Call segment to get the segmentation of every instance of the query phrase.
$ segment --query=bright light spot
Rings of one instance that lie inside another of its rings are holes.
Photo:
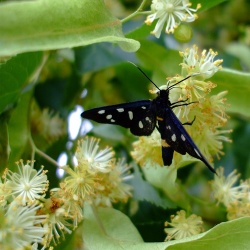
[[[56,175],[59,179],[63,178],[63,177],[65,173],[65,171],[63,169],[59,168],[56,170]]]
[[[78,163],[77,159],[74,155],[72,159],[73,163],[73,166],[77,166],[78,164]]]
[[[82,121],[81,114],[83,112],[83,108],[81,106],[77,105],[73,111],[69,114],[68,121],[68,130],[70,138],[73,140],[77,137],[81,124]]]
[[[84,120],[82,124],[81,131],[80,130],[80,135],[84,135],[88,133],[93,127],[92,123],[90,121],[86,120]]]
[[[69,114],[68,121],[68,127],[70,139],[75,140],[78,135],[80,129],[80,135],[81,135],[85,134],[91,130],[93,126],[92,125],[89,121],[86,120],[82,121],[81,114],[83,112],[83,108],[81,106],[77,105],[73,111]]]
[[[88,91],[86,90],[88,89],[83,89],[83,90],[80,96],[82,98],[86,97]]]
[[[71,150],[74,145],[75,144],[71,141],[68,141],[66,144],[66,148],[67,150]]]
[[[67,163],[68,158],[66,153],[64,152],[60,154],[58,158],[57,162],[59,166],[65,166]]]
[[[67,154],[63,152],[63,153],[60,154],[57,160],[59,166],[65,166],[67,163],[67,158],[68,160]],[[57,167],[56,174],[58,178],[62,178],[64,176],[64,172],[66,171],[62,170],[64,169],[58,168]]]

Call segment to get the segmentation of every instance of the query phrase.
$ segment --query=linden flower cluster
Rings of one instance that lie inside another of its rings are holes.
[[[224,175],[224,168],[220,167],[217,171],[217,175],[214,176],[214,180],[211,183],[214,198],[220,203],[224,204],[227,210],[227,216],[229,220],[230,220],[246,216],[250,216],[250,179],[243,181],[239,181],[240,174],[237,174],[236,170],[232,171],[226,178]]]
[[[227,116],[225,112],[226,106],[226,98],[225,100],[226,90],[215,95],[210,95],[210,91],[217,86],[213,83],[206,80],[217,72],[221,67],[222,60],[213,60],[217,54],[210,49],[207,53],[206,49],[199,54],[198,47],[194,45],[191,49],[187,49],[179,54],[183,57],[182,68],[182,75],[178,75],[170,79],[166,85],[160,87],[160,89],[165,89],[175,83],[190,75],[194,75],[177,85],[179,86],[170,90],[170,99],[171,103],[187,100],[186,103],[194,102],[193,104],[177,107],[173,109],[179,120],[183,123],[194,121],[191,126],[185,126],[185,128],[188,132],[193,140],[204,155],[211,162],[213,154],[219,157],[222,153],[223,141],[231,141],[225,136],[232,131],[220,129],[227,123]],[[160,136],[157,130],[155,130],[150,137],[140,137],[133,145],[134,149],[132,153],[133,158],[141,165],[145,165],[148,161],[162,165],[161,157],[158,152],[157,157],[153,155],[156,151],[161,153],[161,147]],[[185,159],[191,157],[187,155],[183,156],[179,154],[174,154],[175,165],[177,166]],[[150,93],[157,93],[156,89]]]
[[[166,23],[165,33],[174,33],[174,30],[178,27],[181,22],[192,22],[196,19],[198,18],[197,15],[192,13],[192,12],[196,12],[201,6],[199,3],[196,8],[197,9],[190,8],[191,4],[188,0],[154,0],[152,1],[151,10],[152,14],[150,14],[147,18],[145,22],[148,26],[152,24],[154,20],[158,19],[157,23],[154,29],[151,33],[157,37],[158,38],[159,38],[162,30],[163,30],[165,23]]]
[[[186,217],[186,211],[182,210],[178,212],[176,216],[172,215],[171,218],[171,223],[169,222],[165,222],[165,227],[170,226],[173,228],[165,228],[164,230],[167,234],[165,241],[168,241],[172,239],[177,239],[175,240],[181,239],[192,236],[192,235],[196,235],[204,231],[203,227],[202,226],[203,221],[202,221],[201,217],[197,216],[193,214],[188,217]]]
[[[43,170],[43,166],[38,172],[34,167],[34,162],[28,161],[25,165],[21,159],[17,164],[19,170],[16,172],[6,169],[3,176],[3,181],[0,181],[0,249],[22,249],[27,248],[38,249],[38,244],[41,244],[43,249],[52,245],[56,245],[75,229],[83,219],[83,207],[86,202],[96,206],[112,206],[112,203],[120,202],[126,202],[131,195],[132,187],[125,182],[133,177],[129,172],[130,167],[125,164],[124,160],[118,160],[114,159],[114,153],[111,148],[99,149],[99,140],[92,138],[86,138],[78,142],[78,146],[75,155],[79,164],[73,168],[67,166],[63,167],[68,175],[60,184],[59,188],[50,189],[50,198],[44,198],[48,189],[47,171]]]
[[[86,201],[87,202],[95,206],[112,206],[112,203],[119,202],[126,202],[131,195],[132,187],[124,182],[133,177],[129,172],[130,167],[125,164],[123,160],[118,160],[114,159],[114,153],[111,148],[107,147],[103,149],[99,149],[99,140],[87,137],[85,139],[78,141],[78,144],[75,155],[77,160],[77,164],[75,167],[71,168],[67,166],[63,167],[67,174],[66,178],[61,182],[59,188],[52,189],[50,198],[45,201],[44,210],[49,216],[47,226],[50,230],[46,237],[46,242],[52,242],[55,246],[59,241],[59,237],[64,238],[64,233],[71,233],[71,229],[75,229],[83,219],[83,207]]]
[[[61,137],[66,134],[66,124],[63,119],[59,116],[59,114],[52,111],[47,108],[41,110],[35,102],[32,102],[31,111],[31,128],[33,133],[41,135],[46,141],[47,142],[51,143],[55,141]]]
[[[129,173],[130,167],[125,164],[124,160],[118,160],[114,159],[114,153],[111,148],[107,147],[103,150],[99,150],[99,140],[87,137],[87,138],[78,142],[78,146],[75,154],[78,164],[72,169],[65,167],[64,168],[68,175],[60,185],[61,189],[81,205],[85,200],[96,205],[111,206],[112,203],[120,201],[126,201],[131,195],[131,186],[123,182],[132,178],[133,176]]]
[[[48,230],[44,226],[47,219],[47,215],[40,213],[42,206],[38,201],[43,199],[48,188],[48,182],[46,172],[42,168],[38,171],[33,168],[33,162],[27,162],[25,165],[22,161],[17,162],[18,172],[13,172],[8,169],[7,168],[2,176],[3,180],[0,184],[0,240],[0,249],[23,249],[27,247],[32,247],[34,250],[37,243],[44,243],[44,236]]]

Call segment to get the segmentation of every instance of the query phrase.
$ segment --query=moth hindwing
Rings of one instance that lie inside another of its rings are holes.
[[[139,136],[147,136],[151,134],[156,127],[161,136],[162,142],[162,156],[164,165],[171,165],[174,151],[175,151],[183,155],[187,153],[192,156],[200,160],[214,173],[216,172],[200,151],[191,138],[182,124],[172,110],[179,106],[188,105],[191,103],[185,103],[185,101],[181,101],[173,103],[170,102],[169,97],[170,90],[176,85],[190,77],[190,75],[181,81],[176,83],[165,90],[161,90],[153,83],[158,88],[157,97],[151,101],[149,100],[144,100],[96,108],[85,111],[81,114],[82,117],[93,120],[100,123],[119,125],[126,128],[129,128],[132,134]]]

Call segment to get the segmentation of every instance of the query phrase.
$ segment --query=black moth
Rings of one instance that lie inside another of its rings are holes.
[[[145,74],[140,68],[138,68],[156,87],[158,90],[156,99],[150,100],[144,100],[119,104],[117,105],[105,106],[84,111],[81,115],[84,118],[90,119],[100,123],[120,125],[121,126],[130,129],[131,133],[137,136],[147,136],[151,134],[156,127],[161,136],[162,142],[162,157],[164,165],[167,166],[171,165],[174,151],[175,151],[183,155],[187,153],[192,156],[200,160],[214,173],[217,173],[202,154],[189,135],[183,126],[184,125],[192,125],[193,122],[182,124],[171,109],[179,106],[190,105],[183,100],[171,103],[169,99],[170,90],[176,85],[192,76],[197,75],[195,74],[191,75],[167,88],[166,90],[160,90]]]

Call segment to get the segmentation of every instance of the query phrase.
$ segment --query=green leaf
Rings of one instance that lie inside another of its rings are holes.
[[[110,208],[106,208],[98,209],[98,213],[106,231],[107,235],[105,235],[98,225],[96,220],[89,208],[85,210],[85,215],[83,236],[87,248],[91,250],[97,249],[110,250],[114,249],[145,250],[163,250],[167,249],[172,250],[197,250],[204,249],[202,250],[219,249],[228,250],[235,249],[240,250],[249,248],[250,240],[249,235],[250,231],[249,227],[250,221],[250,217],[242,218],[222,223],[216,226],[208,231],[201,234],[179,240],[174,240],[169,242],[151,243],[144,243],[128,218],[122,213]]]
[[[119,83],[118,90],[119,88],[119,93],[121,93],[125,101],[125,102],[130,101],[134,101],[142,99],[147,99],[153,97],[149,94],[148,87],[148,79],[133,65],[129,63],[123,63],[125,64],[118,65],[116,68],[116,75],[118,79]]]
[[[127,32],[127,37],[137,40],[143,40],[147,38],[150,34],[150,33],[154,28],[150,25],[146,25],[144,22],[141,26],[138,21],[138,27],[128,33]]]
[[[218,5],[223,2],[228,1],[229,0],[208,0],[210,1],[204,0],[192,0],[191,3],[192,1],[192,6],[190,7],[195,8],[196,8],[197,4],[199,3],[201,4],[201,8],[200,11],[205,11],[217,5]]]
[[[201,250],[220,249],[227,250],[236,249],[238,250],[249,249],[250,241],[249,235],[250,233],[249,225],[250,223],[250,217],[246,217],[231,221],[225,222],[218,225],[206,232],[202,234],[179,241],[175,241],[174,245],[167,248],[167,249],[172,250],[198,250],[203,249]]]
[[[132,223],[129,218],[119,211],[111,208],[98,208],[97,215],[103,225],[105,232],[101,229],[97,222],[97,219],[89,206],[84,206],[84,224],[83,235],[84,239],[85,247],[90,250],[103,249],[113,250],[124,249],[128,249],[136,243],[143,242],[141,237],[137,230]]]
[[[146,164],[142,169],[146,179],[149,183],[163,192],[166,198],[164,199],[168,201],[168,206],[165,207],[170,208],[175,208],[177,205],[186,208],[189,206],[189,202],[188,198],[177,183],[176,184],[177,172],[177,167],[173,165],[168,167],[159,165],[153,164],[153,167],[149,162],[147,166]],[[172,207],[171,205],[172,202]],[[168,200],[167,199],[168,196]]]
[[[138,57],[144,66],[154,72],[152,79],[158,86],[165,84],[166,84],[166,78],[170,76],[175,76],[176,74],[181,72],[181,67],[178,65],[182,62],[182,58],[179,56],[179,52],[174,50],[168,50],[165,48],[151,41],[148,41],[144,40],[139,42],[142,44],[140,50],[136,53]]]
[[[177,169],[174,165],[170,166],[171,167],[162,166],[154,164],[153,166],[149,166],[151,165],[149,163],[148,166],[144,166],[142,169],[148,182],[152,184],[154,186],[162,190],[166,193],[168,194],[172,194],[176,192],[177,191],[176,187]]]
[[[225,51],[229,54],[234,56],[240,59],[242,63],[246,66],[249,71],[250,69],[250,64],[249,60],[250,56],[250,50],[249,46],[246,45],[241,43],[235,43],[237,42],[233,43],[232,43],[227,46],[226,45]]]
[[[168,197],[161,197],[159,193],[153,186],[151,186],[149,182],[144,180],[142,177],[137,165],[135,165],[134,168],[134,177],[131,181],[131,182],[133,186],[133,198],[136,200],[149,202],[157,206],[159,206],[163,208],[176,208],[176,205],[170,200],[166,198]],[[144,167],[142,171],[148,173],[148,168],[151,168],[149,167]],[[154,171],[157,170],[153,167],[151,167],[153,175],[155,176],[155,175]],[[166,180],[164,180],[161,186],[166,184]],[[152,181],[152,185],[156,183]],[[147,175],[146,173],[146,177],[149,178]]]
[[[98,125],[94,126],[92,131],[96,136],[104,138],[115,141],[120,141],[120,142],[124,140],[124,135],[120,129],[118,127],[114,126],[110,126],[110,124],[100,124],[102,125]]]
[[[114,65],[128,61],[134,61],[135,59],[135,55],[131,53],[127,53],[121,50],[120,48],[109,43],[101,43],[97,44],[94,44],[76,49],[76,64],[78,71],[82,73],[89,72],[94,72]],[[98,53],[98,60],[96,60],[96,56]]]
[[[111,15],[104,4],[103,0],[69,0],[40,0],[36,1],[31,1],[11,2],[7,4],[0,4],[0,11],[1,18],[0,27],[0,48],[1,46],[0,56],[10,55],[23,52],[32,51],[48,50],[88,45],[93,43],[106,42],[118,43],[123,50],[130,52],[138,50],[140,45],[137,41],[125,38],[122,31],[122,26],[120,21]]]
[[[29,114],[29,109],[30,99],[32,96],[33,91],[27,91],[21,96],[18,104],[16,108],[13,112],[10,120],[8,125],[9,135],[9,142],[11,151],[9,161],[10,165],[13,166],[16,161],[20,160],[20,158],[25,149],[25,147],[28,141],[29,131],[29,126],[28,122]],[[31,156],[31,151],[30,154]]]
[[[9,143],[9,136],[8,131],[7,120],[5,116],[0,116],[0,152],[0,170],[1,174],[2,172],[5,168],[7,166],[7,162],[9,157],[10,150]]]
[[[43,56],[43,52],[37,52],[35,53],[26,53],[18,55],[14,57],[9,60],[4,64],[0,65],[0,113],[12,107],[14,103],[18,100],[21,92],[28,83],[29,85],[29,81],[37,68],[41,64]]]
[[[179,65],[182,61],[178,51],[169,49],[161,45],[157,44],[153,37],[152,41],[147,39],[154,27],[144,24],[127,34],[127,36],[131,38],[139,41],[141,45],[140,49],[135,53],[144,67],[153,72],[152,80],[159,86],[165,84],[166,84],[166,78],[169,76],[173,76],[181,72],[181,68]]]
[[[239,71],[228,69],[223,69],[215,74],[211,79],[211,81],[217,84],[217,87],[213,89],[212,94],[214,94],[214,92],[218,93],[222,91],[228,91],[228,93],[226,97],[228,101],[226,102],[231,106],[227,107],[227,111],[236,113],[244,115],[248,117],[249,117],[249,104],[250,82],[250,73],[244,73]]]

